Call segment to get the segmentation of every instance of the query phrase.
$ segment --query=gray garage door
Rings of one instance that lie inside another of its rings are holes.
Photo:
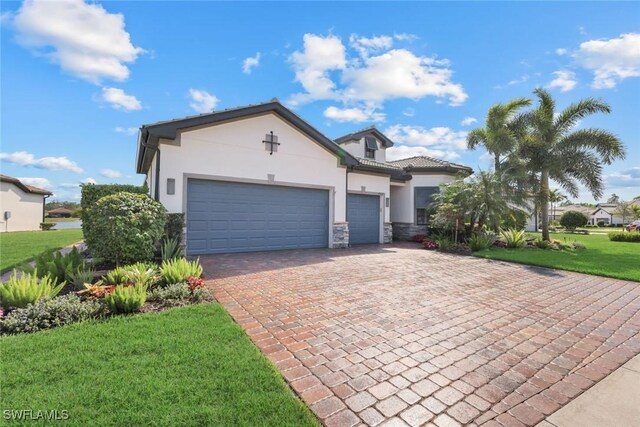
[[[351,244],[379,243],[380,217],[380,197],[378,196],[355,194],[348,194],[347,218],[349,230],[349,240]]]
[[[190,179],[188,183],[187,206],[187,252],[194,255],[199,254],[259,251],[285,249],[328,247],[328,231],[329,195],[328,191],[311,189]]]

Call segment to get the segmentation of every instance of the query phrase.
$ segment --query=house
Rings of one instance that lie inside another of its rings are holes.
[[[386,150],[394,143],[378,130],[372,127],[332,140],[276,100],[265,103],[232,109],[142,126],[139,133],[136,166],[138,173],[145,174],[151,197],[161,202],[169,212],[185,212],[187,254],[200,254],[301,248],[344,247],[357,244],[390,242],[393,236],[403,239],[426,231],[426,207],[439,185],[450,181],[459,173],[469,174],[473,171],[465,166],[425,157],[386,161]]]
[[[45,199],[53,194],[49,191],[22,183],[19,179],[0,174],[0,232],[25,231],[40,229],[40,223],[44,221],[44,207]]]
[[[589,218],[590,218],[589,224],[596,225],[600,222],[604,222],[605,225],[623,226],[623,219],[621,215],[617,212],[618,205],[614,203],[600,203],[596,205],[596,208],[591,210]],[[631,221],[631,218],[626,218],[627,223]]]
[[[562,216],[565,212],[572,211],[576,211],[585,214],[587,218],[591,218],[591,214],[593,210],[592,207],[574,204],[567,205],[549,206],[549,221],[559,221]]]
[[[69,218],[72,216],[73,212],[72,210],[61,207],[57,208],[46,211],[46,215],[47,217],[56,218]]]

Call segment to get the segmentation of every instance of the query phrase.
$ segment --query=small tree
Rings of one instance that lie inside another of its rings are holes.
[[[576,211],[567,211],[561,216],[560,220],[560,224],[568,230],[575,230],[576,228],[585,226],[588,222],[587,216],[580,212]]]
[[[622,225],[624,226],[628,221],[628,219],[633,219],[635,215],[635,212],[633,208],[632,203],[620,199],[614,213],[622,217]]]
[[[107,196],[98,200],[85,216],[84,220],[90,222],[85,230],[85,240],[92,255],[96,258],[116,264],[148,260],[152,259],[155,251],[155,243],[162,237],[166,221],[166,211],[163,206],[146,195],[122,192]]]

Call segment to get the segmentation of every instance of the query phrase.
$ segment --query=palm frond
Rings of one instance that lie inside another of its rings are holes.
[[[586,98],[570,105],[560,113],[555,120],[554,125],[558,132],[567,132],[580,120],[589,115],[597,113],[610,113],[611,109],[608,103],[601,100],[593,98]]]
[[[536,88],[533,93],[538,97],[539,105],[537,111],[542,114],[545,120],[552,123],[555,111],[555,102],[553,98],[550,93],[546,90],[542,88]]]
[[[467,136],[467,145],[469,149],[475,149],[478,145],[483,144],[487,141],[487,131],[483,128],[477,128],[470,131]]]
[[[588,149],[595,150],[598,154],[602,162],[606,164],[611,164],[614,159],[624,159],[626,155],[625,147],[619,138],[615,135],[605,130],[597,128],[588,128],[575,131],[567,135],[559,141],[558,146],[562,151],[569,154],[580,149]]]
[[[566,166],[562,169],[554,167],[555,171],[551,175],[552,179],[560,183],[574,179],[581,183],[593,196],[596,200],[602,196],[604,184],[602,174],[602,166],[599,157],[593,153],[586,150],[575,150],[566,159]],[[577,197],[577,194],[571,192],[563,186],[572,197]]]

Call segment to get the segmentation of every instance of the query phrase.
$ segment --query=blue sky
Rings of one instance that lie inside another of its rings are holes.
[[[483,152],[464,149],[466,132],[482,124],[489,105],[530,94],[535,87],[548,87],[561,107],[584,97],[599,97],[612,104],[613,114],[590,117],[578,125],[603,127],[619,135],[627,146],[627,158],[603,169],[607,184],[606,197],[613,192],[629,200],[640,193],[640,2],[469,3],[334,3],[98,2],[33,0],[1,3],[1,172],[53,190],[58,200],[77,199],[79,182],[116,182],[140,184],[144,179],[134,171],[137,127],[145,123],[265,101],[277,97],[331,138],[374,124],[396,141],[391,157],[426,154],[485,169],[490,166]],[[593,201],[591,195],[582,191],[579,201]]]

